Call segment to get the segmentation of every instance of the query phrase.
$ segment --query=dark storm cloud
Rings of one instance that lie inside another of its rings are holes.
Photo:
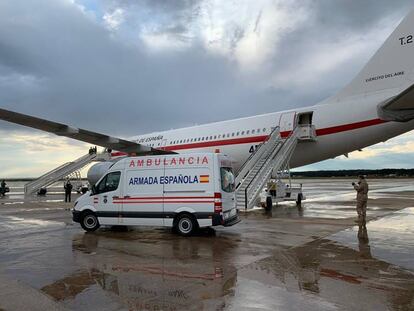
[[[175,125],[203,120],[194,117],[209,114],[211,108],[217,108],[217,102],[223,103],[223,97],[230,102],[237,102],[240,95],[232,81],[236,81],[229,63],[221,59],[206,56],[204,52],[195,48],[190,51],[168,55],[162,54],[150,55],[139,48],[126,45],[112,38],[108,31],[72,6],[54,1],[42,1],[31,4],[16,1],[12,3],[1,3],[0,14],[14,18],[0,18],[0,39],[8,47],[0,55],[8,55],[0,60],[0,64],[7,68],[12,68],[14,72],[10,73],[10,69],[0,71],[3,80],[15,75],[13,90],[6,82],[0,85],[1,91],[0,98],[3,107],[97,130],[130,134],[163,128],[168,128]],[[24,76],[31,78],[24,83]]]
[[[135,12],[137,11],[144,12],[146,17],[145,19],[146,23],[150,20],[153,27],[156,27],[158,32],[163,32],[167,34],[184,35],[188,30],[191,25],[192,20],[200,14],[200,5],[204,0],[170,0],[172,1],[157,0],[102,0],[103,5],[108,12],[117,8],[121,8],[128,12]],[[135,26],[138,24],[133,22]]]
[[[367,0],[361,1],[339,0],[333,1],[316,1],[312,2],[315,13],[316,21],[322,26],[324,25],[332,29],[333,28],[346,32],[350,30],[359,31],[364,31],[375,25],[377,22],[394,14],[399,16],[403,16],[412,8],[413,2],[410,0],[395,1],[383,0]]]
[[[263,71],[255,72],[250,78],[242,79],[236,63],[229,58],[209,53],[196,41],[190,48],[171,52],[152,53],[138,40],[132,44],[126,43],[68,1],[45,0],[37,1],[20,1],[0,1],[0,106],[5,108],[54,120],[93,130],[127,136],[150,131],[190,125],[312,104],[329,95],[344,84],[356,71],[355,65],[333,70],[323,77],[316,76],[314,80],[320,82],[293,88],[273,86],[258,88],[256,81],[267,81],[272,73],[279,71],[290,78],[298,65],[317,66],[306,62],[311,53],[318,53],[318,47],[315,40],[336,36],[339,28],[348,37],[376,26],[377,21],[391,15],[401,18],[405,15],[409,1],[400,1],[392,6],[386,1],[327,1],[305,2],[310,11],[307,22],[294,29],[288,29],[274,46],[276,53]],[[185,36],[193,20],[199,13],[199,1],[142,1],[106,1],[105,6],[115,9],[119,5],[126,10],[142,9],[159,26],[154,32]],[[235,46],[244,35],[246,29],[237,28],[232,36]],[[255,23],[259,26],[261,19],[259,14]],[[352,60],[359,66],[362,61]]]

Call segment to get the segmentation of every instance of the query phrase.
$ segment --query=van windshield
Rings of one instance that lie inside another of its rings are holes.
[[[235,189],[235,178],[233,173],[232,168],[228,167],[221,167],[220,172],[221,170],[221,187],[223,191],[228,192],[233,192]]]

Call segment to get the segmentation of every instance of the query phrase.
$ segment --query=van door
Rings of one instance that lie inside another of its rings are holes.
[[[279,121],[279,125],[281,134],[282,137],[286,137],[293,129],[295,125],[295,120],[296,112],[287,112],[282,114]]]
[[[231,165],[225,165],[221,164],[220,169],[220,174],[222,202],[223,212],[225,212],[236,207],[235,197],[234,193],[235,189],[235,178]]]
[[[119,225],[119,213],[121,205],[119,200],[121,193],[121,187],[120,183],[121,175],[121,171],[115,171],[107,174],[95,187],[96,191],[93,199],[95,208],[97,209],[97,213],[98,219],[100,224],[105,225]]]
[[[126,169],[124,183],[125,187],[122,208],[122,221],[123,225],[138,225],[163,226],[164,210],[164,205],[163,194],[164,186],[160,178],[164,176],[164,170],[163,157],[146,158],[146,167]]]

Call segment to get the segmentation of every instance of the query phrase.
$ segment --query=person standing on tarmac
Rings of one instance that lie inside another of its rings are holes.
[[[0,190],[0,194],[3,196],[5,196],[7,184],[6,184],[5,180],[2,180]]]
[[[356,208],[358,216],[358,220],[356,220],[356,222],[361,223],[365,223],[366,221],[366,214],[368,195],[368,191],[369,189],[368,184],[364,176],[360,174],[358,184],[352,183],[352,184],[354,188],[357,192],[357,204]]]
[[[268,192],[272,197],[276,197],[276,183],[274,179],[270,179],[268,183],[267,184]]]
[[[64,184],[65,194],[65,202],[71,202],[71,192],[73,187],[70,181],[71,180],[66,180],[68,181]]]

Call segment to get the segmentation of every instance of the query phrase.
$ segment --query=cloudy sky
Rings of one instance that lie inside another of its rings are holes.
[[[126,137],[144,133],[311,105],[333,94],[351,80],[412,7],[412,1],[406,0],[321,0],[317,1],[305,0],[167,0],[2,0],[0,4],[0,107],[117,136]],[[87,152],[87,145],[0,121],[0,176],[11,177],[36,176],[52,168]],[[390,141],[350,155],[349,160],[342,157],[309,166],[304,169],[378,168],[385,167],[413,167],[414,133],[409,133]]]

